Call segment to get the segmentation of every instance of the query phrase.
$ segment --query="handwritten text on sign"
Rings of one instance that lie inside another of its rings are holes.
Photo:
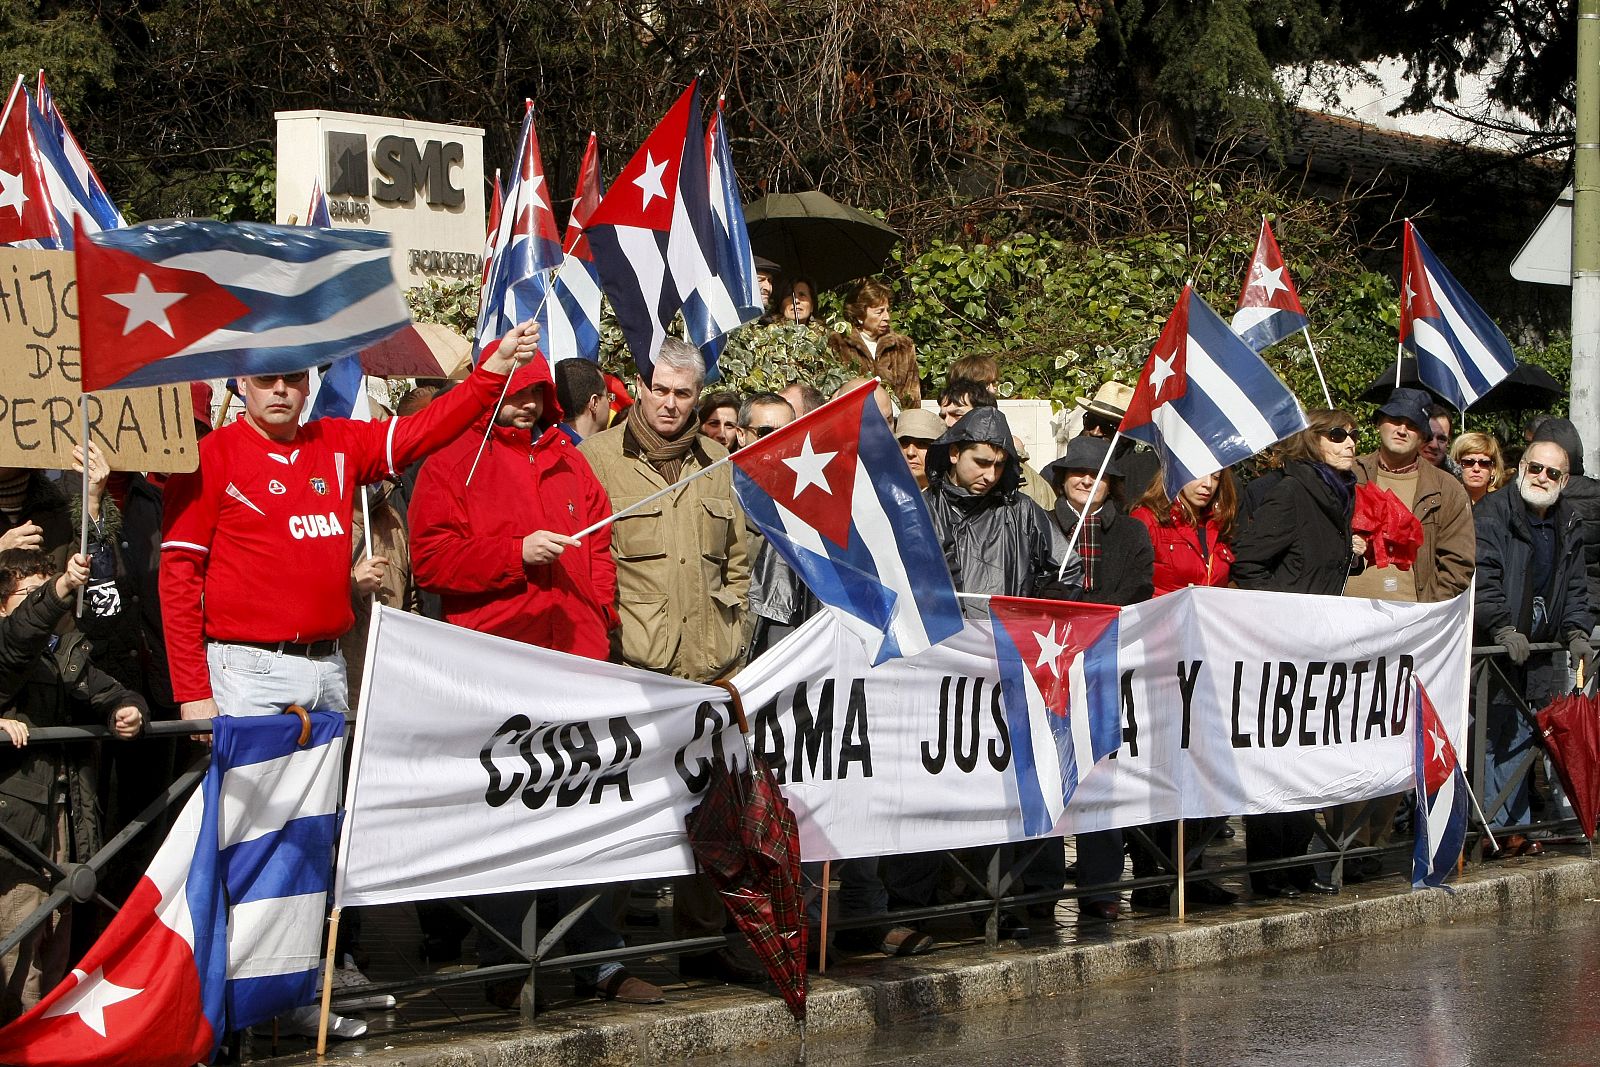
[[[0,248],[0,466],[67,469],[81,433],[78,308],[75,266],[72,253]],[[195,469],[198,461],[190,390],[186,383],[130,390],[109,390],[88,394],[89,438],[105,453],[113,470],[186,471]]]

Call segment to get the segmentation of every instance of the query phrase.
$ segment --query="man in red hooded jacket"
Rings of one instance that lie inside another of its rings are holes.
[[[468,486],[480,434],[468,435],[440,450],[422,466],[409,507],[413,575],[421,587],[440,596],[445,620],[474,630],[593,659],[607,659],[610,633],[619,623],[614,611],[616,576],[608,525],[579,541],[570,536],[611,514],[610,500],[582,454],[558,427],[562,414],[547,362],[538,358],[514,372],[509,391],[494,416],[491,436]],[[574,970],[580,989],[627,1003],[659,1003],[662,991],[613,962]],[[622,948],[621,934],[606,921],[613,910],[604,895],[565,935],[568,952],[585,953]],[[480,911],[511,940],[517,940],[532,894],[508,894],[480,901]],[[503,1007],[513,1007],[522,982],[515,979],[490,986],[489,999]],[[590,890],[577,886],[556,891],[563,913],[575,906]],[[480,964],[506,963],[509,954],[491,942],[480,945]]]

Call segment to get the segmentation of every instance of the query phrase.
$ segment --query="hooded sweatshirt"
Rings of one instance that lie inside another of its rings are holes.
[[[445,620],[474,630],[595,659],[607,658],[609,630],[614,627],[615,568],[610,549],[610,527],[601,528],[548,564],[532,565],[522,562],[523,538],[538,529],[570,535],[611,514],[610,501],[582,454],[557,427],[562,415],[547,363],[538,358],[515,372],[508,392],[515,393],[535,384],[543,388],[544,407],[538,426],[531,431],[495,424],[470,486],[465,483],[490,416],[429,459],[421,469],[410,505],[412,561],[417,584],[440,596]]]

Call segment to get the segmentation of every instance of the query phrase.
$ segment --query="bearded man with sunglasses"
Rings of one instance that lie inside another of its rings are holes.
[[[1475,593],[1475,625],[1483,639],[1504,649],[1507,679],[1518,687],[1531,706],[1538,707],[1567,687],[1566,661],[1557,651],[1532,652],[1529,645],[1548,641],[1566,644],[1575,665],[1592,657],[1589,635],[1593,624],[1585,569],[1582,518],[1562,493],[1569,482],[1572,459],[1559,443],[1537,439],[1522,456],[1514,485],[1485,497],[1475,513],[1478,578]],[[1488,714],[1484,798],[1496,797],[1513,782],[1517,767],[1534,742],[1533,730],[1502,691],[1492,699]],[[1494,826],[1518,825],[1530,821],[1528,777],[1521,777],[1502,808],[1487,813]],[[1524,855],[1536,850],[1535,844],[1515,835],[1503,846]]]
[[[239,419],[205,436],[196,472],[171,476],[166,485],[159,586],[173,692],[183,719],[207,719],[221,712],[236,715],[273,714],[294,703],[311,710],[347,710],[346,670],[337,640],[353,623],[350,596],[351,527],[358,487],[396,474],[459,436],[494,405],[512,369],[538,356],[538,327],[530,321],[510,331],[467,379],[416,414],[378,422],[328,418],[300,425],[309,390],[307,371],[240,378],[245,408]]]

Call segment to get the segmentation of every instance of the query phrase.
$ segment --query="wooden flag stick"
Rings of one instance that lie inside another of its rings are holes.
[[[827,955],[831,877],[831,860],[824,860],[821,884],[821,911],[818,954],[819,960],[818,973],[825,973],[827,964]]]
[[[338,931],[342,909],[335,908],[330,915],[324,968],[316,1051],[319,1058],[325,1057],[331,1007],[331,993]]]
[[[1176,841],[1177,886],[1178,920],[1181,924],[1186,921],[1186,870],[1185,821],[1180,818],[1177,822]]]
[[[82,456],[80,540],[79,553],[87,557],[88,545],[90,465],[89,446],[89,418],[87,406],[87,394],[80,393],[79,403],[81,418],[81,433],[80,437]],[[80,586],[77,591],[75,614],[80,618],[83,613],[86,587]]]

